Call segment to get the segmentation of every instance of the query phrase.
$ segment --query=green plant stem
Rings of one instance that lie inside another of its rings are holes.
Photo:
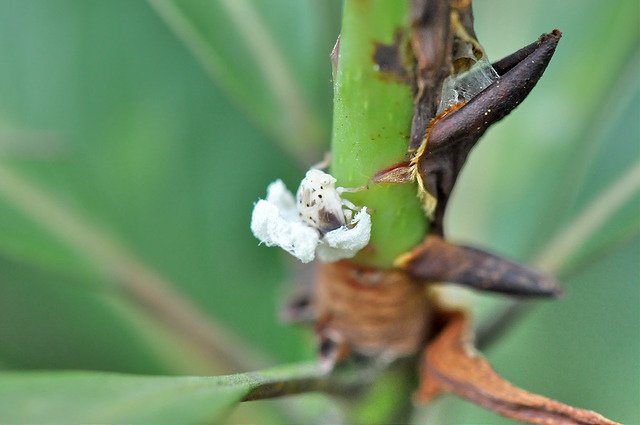
[[[369,185],[369,190],[347,195],[349,199],[358,205],[367,206],[372,213],[371,249],[362,251],[355,261],[380,267],[391,267],[396,257],[412,248],[421,240],[427,229],[427,222],[417,196],[416,184],[394,184],[372,185],[370,179],[378,171],[399,162],[407,160],[407,147],[413,111],[412,91],[409,85],[385,76],[375,65],[373,57],[376,46],[380,44],[393,44],[395,33],[407,31],[408,1],[368,0],[346,0],[344,9],[337,71],[334,89],[334,122],[332,142],[332,164],[331,171],[341,186],[356,187]]]
[[[252,385],[249,390],[242,399],[242,401],[253,401],[311,392],[322,392],[342,395],[356,393],[365,387],[373,383],[381,372],[374,367],[352,367],[348,366],[342,367],[335,371],[328,373],[320,367],[316,362],[281,366],[269,370],[235,375],[230,376],[229,379],[250,380]]]
[[[384,371],[349,411],[349,423],[359,423],[363,424],[376,423],[409,423],[414,406],[411,395],[417,386],[417,368],[415,359],[404,359]]]

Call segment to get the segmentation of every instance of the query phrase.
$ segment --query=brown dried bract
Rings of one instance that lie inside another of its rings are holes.
[[[391,358],[407,356],[417,353],[424,344],[431,310],[430,301],[426,294],[424,286],[418,283],[404,271],[396,270],[384,270],[358,265],[349,261],[319,264],[313,303],[314,309],[319,318],[316,330],[323,340],[329,339],[339,346],[344,340],[352,350],[366,355],[385,355]]]
[[[423,356],[421,367],[421,385],[416,394],[416,399],[420,402],[427,402],[443,392],[450,392],[502,415],[528,423],[548,425],[612,425],[616,423],[592,411],[576,408],[526,391],[511,384],[499,376],[484,357],[473,349],[469,328],[469,320],[467,315],[461,312],[449,316],[449,321],[437,337],[428,346]]]
[[[416,93],[414,97],[414,111],[409,148],[410,153],[414,151],[422,144],[429,122],[436,114],[443,81],[451,73],[451,59],[450,55],[453,40],[451,36],[450,19],[451,9],[448,1],[411,0],[412,37],[411,42],[417,63],[415,74]]]

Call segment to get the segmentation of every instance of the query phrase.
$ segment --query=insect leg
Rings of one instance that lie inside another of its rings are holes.
[[[368,186],[361,186],[359,187],[351,188],[337,187],[336,190],[339,195],[343,193],[355,193],[369,189],[368,188]]]
[[[323,160],[315,164],[310,167],[312,169],[319,169],[321,170],[326,169],[330,166],[331,162],[331,153],[332,152],[328,151],[324,154]]]
[[[353,203],[345,199],[341,199],[341,201],[342,205],[346,207],[350,210],[357,211],[359,211],[363,208],[353,204]],[[345,212],[345,217],[346,215],[346,210]]]

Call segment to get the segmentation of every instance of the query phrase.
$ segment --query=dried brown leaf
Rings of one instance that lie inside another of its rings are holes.
[[[418,401],[427,402],[442,392],[450,392],[502,415],[528,423],[548,425],[594,425],[599,424],[610,425],[617,424],[595,412],[577,408],[528,392],[513,385],[499,376],[484,357],[473,348],[470,338],[468,315],[461,313],[451,315],[448,322],[436,338],[428,345],[423,357],[421,367],[421,385],[416,395]]]
[[[415,83],[416,87],[414,111],[409,148],[410,153],[414,151],[423,143],[429,122],[435,116],[443,81],[451,73],[451,59],[450,54],[453,40],[450,25],[451,8],[448,1],[410,0],[412,25],[411,42],[416,60]]]
[[[332,345],[346,344],[353,351],[364,354],[373,355],[384,353],[392,357],[402,357],[418,353],[424,345],[429,324],[429,318],[431,307],[423,285],[419,284],[406,272],[399,270],[385,270],[359,265],[349,261],[341,261],[333,263],[319,263],[314,293],[313,306],[318,316],[316,330],[321,342],[331,341]],[[333,349],[327,351],[333,354]]]

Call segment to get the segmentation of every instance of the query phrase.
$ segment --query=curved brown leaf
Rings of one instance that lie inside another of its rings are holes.
[[[419,402],[426,402],[443,392],[450,392],[502,415],[528,423],[547,425],[594,425],[598,424],[611,425],[618,424],[595,412],[577,408],[528,392],[513,385],[502,378],[494,371],[489,363],[472,345],[469,330],[469,320],[467,315],[463,313],[453,314],[438,336],[428,346],[423,356],[421,367],[421,385],[416,395]]]

